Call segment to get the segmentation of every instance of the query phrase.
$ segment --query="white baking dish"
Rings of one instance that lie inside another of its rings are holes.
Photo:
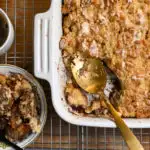
[[[34,37],[34,54],[35,52],[34,58],[35,76],[45,79],[50,83],[51,87],[52,97],[52,101],[55,109],[59,116],[66,121],[73,124],[86,126],[101,127],[108,127],[112,128],[116,127],[115,123],[113,121],[103,118],[96,118],[76,116],[68,111],[68,106],[65,101],[64,94],[64,89],[66,81],[66,75],[64,66],[62,60],[61,55],[61,51],[59,48],[59,43],[62,33],[62,16],[61,9],[62,1],[60,0],[52,0],[51,7],[46,13],[37,14],[35,17],[34,32],[35,30]],[[126,118],[124,120],[129,127],[132,128],[149,128],[150,126],[150,119],[136,119]]]

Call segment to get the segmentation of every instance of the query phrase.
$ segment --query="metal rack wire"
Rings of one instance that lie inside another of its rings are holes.
[[[127,148],[122,138],[118,129],[99,128],[83,127],[76,126],[65,122],[58,117],[54,110],[51,102],[50,89],[48,83],[44,81],[41,81],[41,84],[44,85],[49,109],[47,122],[43,131],[36,141],[31,144],[26,150],[33,149],[35,150],[40,149],[71,149],[100,150],[123,150],[127,149]],[[16,65],[22,67],[26,69],[30,72],[32,72],[33,56],[33,25],[34,15],[37,13],[46,11],[50,5],[50,1],[48,0],[0,0],[0,7],[6,11],[10,18],[14,26],[16,32],[14,44],[11,48],[8,53],[0,57],[0,63],[7,63]],[[134,133],[139,139],[145,148],[145,150],[150,150],[150,129],[133,129]]]

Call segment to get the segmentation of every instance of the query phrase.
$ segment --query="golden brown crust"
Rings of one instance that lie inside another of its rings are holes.
[[[0,75],[0,84],[5,84],[6,82],[7,77],[5,75],[1,74]]]
[[[65,2],[64,8],[68,9],[67,15],[65,15],[63,27],[64,33],[61,42],[61,47],[67,56],[65,63],[69,66],[71,57],[76,51],[80,51],[85,52],[94,57],[97,57],[105,61],[108,66],[114,71],[121,81],[124,87],[121,98],[121,103],[118,109],[123,117],[136,117],[138,118],[149,117],[150,111],[150,107],[149,103],[150,99],[150,36],[150,0],[117,0],[119,1],[113,0],[95,0],[88,1],[84,0],[80,0],[80,7],[75,1],[71,0]],[[74,7],[69,7],[72,5]]]
[[[40,128],[40,122],[38,116],[36,100],[36,94],[38,94],[34,91],[33,86],[24,76],[20,74],[16,74],[12,73],[13,74],[5,75],[0,75],[0,119],[2,124],[1,124],[6,130],[6,135],[10,140],[14,141],[21,140],[32,131],[33,132],[39,132]]]

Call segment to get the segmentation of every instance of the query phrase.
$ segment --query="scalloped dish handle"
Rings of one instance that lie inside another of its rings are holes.
[[[52,22],[51,24],[52,16],[52,10],[55,0],[53,0],[51,4],[51,7],[47,12],[43,13],[36,14],[34,21],[34,75],[39,78],[44,79],[49,81],[50,79],[50,64],[51,50],[52,32]]]

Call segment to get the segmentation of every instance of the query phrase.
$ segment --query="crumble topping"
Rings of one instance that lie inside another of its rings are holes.
[[[9,75],[0,75],[0,120],[2,120],[2,124],[1,126],[6,129],[6,136],[9,140],[14,141],[16,141],[24,139],[29,133],[34,132],[39,132],[40,130],[40,123],[38,113],[37,111],[38,107],[36,103],[37,101],[36,96],[37,94],[30,82],[26,79],[25,79],[23,75],[19,74],[10,73]]]
[[[122,84],[123,89],[121,97],[119,99],[120,103],[117,109],[122,117],[138,117],[136,118],[150,117],[150,60],[149,62],[150,56],[150,0],[82,0],[65,0],[62,9],[64,15],[63,30],[64,32],[60,42],[60,47],[62,50],[62,54],[66,67],[70,72],[70,66],[71,60],[74,55],[77,51],[82,52],[91,56],[99,58],[104,61],[107,65],[117,76],[120,80]],[[98,108],[98,110],[102,110],[101,105],[96,101],[98,106],[95,107],[96,103],[90,103],[90,106],[84,106],[84,113],[89,112]],[[77,87],[76,91],[81,91],[81,89]],[[72,99],[71,101],[77,102]]]

